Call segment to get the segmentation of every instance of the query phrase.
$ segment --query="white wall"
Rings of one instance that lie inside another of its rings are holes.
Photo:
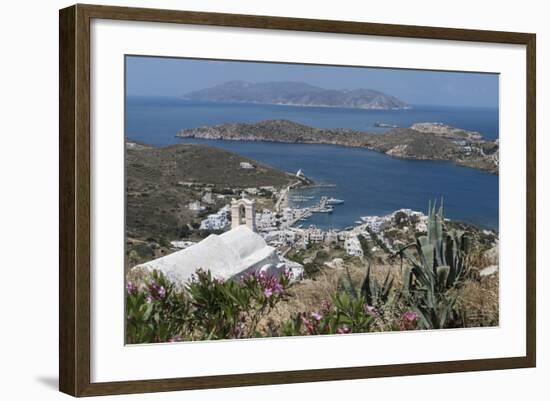
[[[1,173],[0,212],[0,232],[2,281],[0,287],[0,340],[1,394],[3,399],[61,399],[66,397],[57,392],[57,166],[57,105],[58,9],[72,3],[60,0],[34,1],[3,2],[1,18],[0,105],[0,169]],[[548,177],[542,172],[550,170],[550,160],[542,154],[550,147],[548,136],[549,121],[544,112],[550,107],[548,89],[550,26],[547,22],[545,2],[532,0],[519,2],[462,0],[453,2],[409,0],[374,2],[343,0],[333,2],[282,0],[245,1],[188,0],[126,1],[99,1],[95,3],[135,6],[378,22],[533,32],[538,34],[538,151],[539,155],[538,238],[540,256],[549,238],[543,230],[544,223],[550,223],[548,212],[542,206],[549,203]],[[544,268],[545,258],[538,257],[538,292],[539,340],[538,369],[397,378],[206,391],[133,396],[123,398],[150,400],[188,399],[193,400],[292,400],[302,396],[311,399],[367,398],[436,400],[443,396],[446,400],[483,399],[546,399],[543,377],[550,375],[550,352],[544,337],[550,321],[547,312],[550,296],[544,292],[543,282],[550,279]]]

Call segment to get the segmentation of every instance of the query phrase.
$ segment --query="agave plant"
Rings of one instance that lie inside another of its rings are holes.
[[[384,280],[381,284],[375,279],[371,278],[371,265],[369,261],[366,275],[361,288],[361,294],[366,300],[369,306],[378,305],[386,303],[388,301],[393,284],[393,275],[392,277],[389,270],[386,275]]]
[[[442,292],[459,284],[468,270],[467,257],[471,247],[470,237],[464,232],[457,230],[451,230],[445,233],[443,229],[444,222],[443,207],[443,201],[437,211],[435,201],[433,206],[429,206],[427,234],[418,237],[415,242],[405,245],[396,253],[412,265],[411,272],[419,283],[435,292]]]
[[[393,284],[393,279],[389,271],[382,284],[375,279],[371,277],[371,265],[369,260],[366,274],[360,287],[356,288],[353,283],[348,267],[345,267],[345,275],[341,277],[340,283],[343,288],[344,292],[354,299],[363,298],[369,306],[384,303],[388,300]]]
[[[443,201],[437,211],[436,201],[433,205],[429,204],[427,235],[419,236],[416,241],[401,248],[396,254],[410,263],[403,271],[403,291],[415,308],[426,328],[444,328],[451,318],[456,298],[448,294],[448,290],[459,285],[468,269],[468,255],[471,245],[470,237],[462,231],[452,230],[445,233],[444,229]]]

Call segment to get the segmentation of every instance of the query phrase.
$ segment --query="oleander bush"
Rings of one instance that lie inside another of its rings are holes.
[[[258,323],[276,304],[285,298],[290,281],[290,275],[286,273],[276,276],[271,276],[265,273],[247,274],[238,279],[225,281],[213,277],[209,271],[197,270],[194,276],[184,288],[178,288],[160,273],[155,271],[145,277],[139,285],[130,281],[127,284],[126,310],[127,314],[126,330],[128,343],[145,343],[190,340],[205,340],[255,337],[261,335],[257,330]]]

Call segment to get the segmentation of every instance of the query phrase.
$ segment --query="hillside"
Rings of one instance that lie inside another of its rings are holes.
[[[240,189],[249,187],[272,186],[279,187],[291,182],[293,178],[286,173],[261,164],[233,153],[217,148],[201,145],[177,145],[161,148],[152,147],[129,142],[126,147],[126,233],[128,238],[158,243],[179,238],[181,233],[191,224],[195,224],[200,221],[200,216],[189,209],[189,203],[200,199],[205,189],[209,188],[213,193],[225,193],[237,198]],[[228,199],[214,199],[214,203],[207,208],[204,213],[214,212],[228,203]],[[250,162],[255,168],[245,169],[240,167],[240,162]]]
[[[410,128],[400,128],[394,129],[384,134],[375,134],[346,129],[320,129],[296,123],[286,120],[268,120],[252,124],[235,123],[181,130],[176,136],[212,139],[284,142],[289,143],[311,143],[326,144],[355,147],[364,147],[375,151],[382,152],[394,157],[423,160],[447,160],[466,166],[482,169],[498,174],[498,146],[496,142],[482,140],[480,134],[448,127],[442,134],[439,124],[427,123],[421,125],[422,131]]]
[[[188,100],[233,103],[246,103],[269,104],[298,106],[336,107],[370,109],[398,109],[411,108],[406,103],[397,98],[375,90],[369,89],[338,90],[321,88],[300,82],[267,82],[253,83],[242,81],[231,81],[212,87],[185,94],[183,98]]]

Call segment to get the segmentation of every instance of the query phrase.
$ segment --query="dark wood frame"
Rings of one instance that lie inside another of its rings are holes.
[[[60,88],[59,118],[60,129],[59,210],[60,225],[59,348],[59,390],[74,396],[85,396],[274,384],[457,372],[536,367],[536,269],[535,265],[536,227],[536,168],[535,161],[536,79],[536,34],[412,26],[260,16],[85,5],[80,4],[60,10],[59,19],[60,70],[59,75]],[[94,18],[105,19],[286,30],[465,41],[517,44],[526,46],[527,86],[527,191],[526,326],[526,356],[518,357],[325,369],[294,371],[266,372],[203,377],[90,383],[90,101],[90,21]]]

